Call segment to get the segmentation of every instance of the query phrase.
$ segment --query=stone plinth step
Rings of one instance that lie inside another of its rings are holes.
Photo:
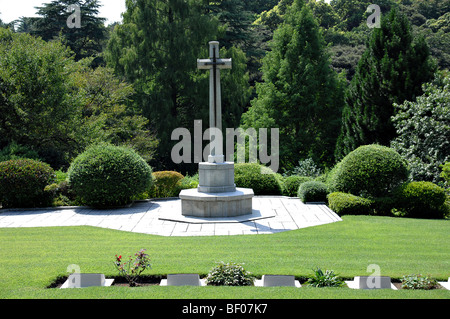
[[[252,214],[252,198],[254,197],[254,193],[252,189],[240,188],[236,188],[235,192],[209,193],[199,192],[198,189],[189,189],[181,191],[179,195],[181,202],[182,214],[183,216],[206,217],[232,217]]]
[[[391,278],[387,276],[356,276],[353,281],[345,281],[348,287],[354,289],[391,289],[398,290],[391,282]]]

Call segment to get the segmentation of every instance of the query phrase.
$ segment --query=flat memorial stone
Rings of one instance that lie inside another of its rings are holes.
[[[348,287],[354,289],[391,289],[398,290],[391,282],[391,278],[387,276],[356,276],[353,281],[345,281]]]
[[[166,279],[162,279],[160,283],[160,286],[205,286],[204,281],[200,280],[200,278],[198,274],[168,274]]]
[[[115,279],[105,279],[104,274],[78,273],[71,273],[65,283],[60,287],[61,289],[70,288],[82,288],[98,286],[111,286],[114,280]]]
[[[450,277],[449,277],[447,282],[438,282],[441,286],[448,290],[450,290]]]
[[[255,282],[255,286],[269,287],[288,286],[297,287],[301,287],[300,282],[294,279],[296,278],[292,275],[263,275],[261,280],[256,280]]]

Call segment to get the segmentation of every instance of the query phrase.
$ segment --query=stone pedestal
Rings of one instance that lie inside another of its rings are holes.
[[[211,193],[203,193],[198,191],[198,189],[189,189],[181,191],[179,197],[181,198],[182,214],[183,216],[204,217],[232,217],[252,214],[252,199],[254,194],[252,189],[236,188],[235,192]]]
[[[234,162],[228,162],[216,163],[204,162],[199,164],[199,185],[197,189],[189,189],[181,191],[179,196],[181,200],[182,212],[182,216],[205,217],[233,217],[252,214],[252,200],[254,193],[252,189],[236,188],[234,181]]]
[[[232,162],[214,163],[204,162],[199,164],[199,180],[198,191],[204,193],[215,193],[230,192],[234,192],[236,189],[234,182],[234,163]]]

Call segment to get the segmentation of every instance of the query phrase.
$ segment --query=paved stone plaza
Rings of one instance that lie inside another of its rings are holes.
[[[84,207],[57,208],[22,210],[17,209],[5,210],[0,210],[0,228],[35,227],[74,226],[91,226],[126,231],[164,236],[201,236],[224,235],[269,234],[342,221],[340,217],[323,204],[318,203],[304,204],[299,199],[280,196],[254,196],[253,201],[254,214],[233,218],[187,218],[181,215],[181,200],[175,198],[135,202],[131,207],[118,209],[100,210]]]

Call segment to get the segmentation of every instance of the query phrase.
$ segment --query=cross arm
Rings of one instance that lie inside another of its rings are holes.
[[[215,64],[218,69],[231,69],[232,67],[232,59],[230,58],[228,59],[216,59],[215,63],[213,59],[197,59],[197,65],[198,69],[212,69]]]

